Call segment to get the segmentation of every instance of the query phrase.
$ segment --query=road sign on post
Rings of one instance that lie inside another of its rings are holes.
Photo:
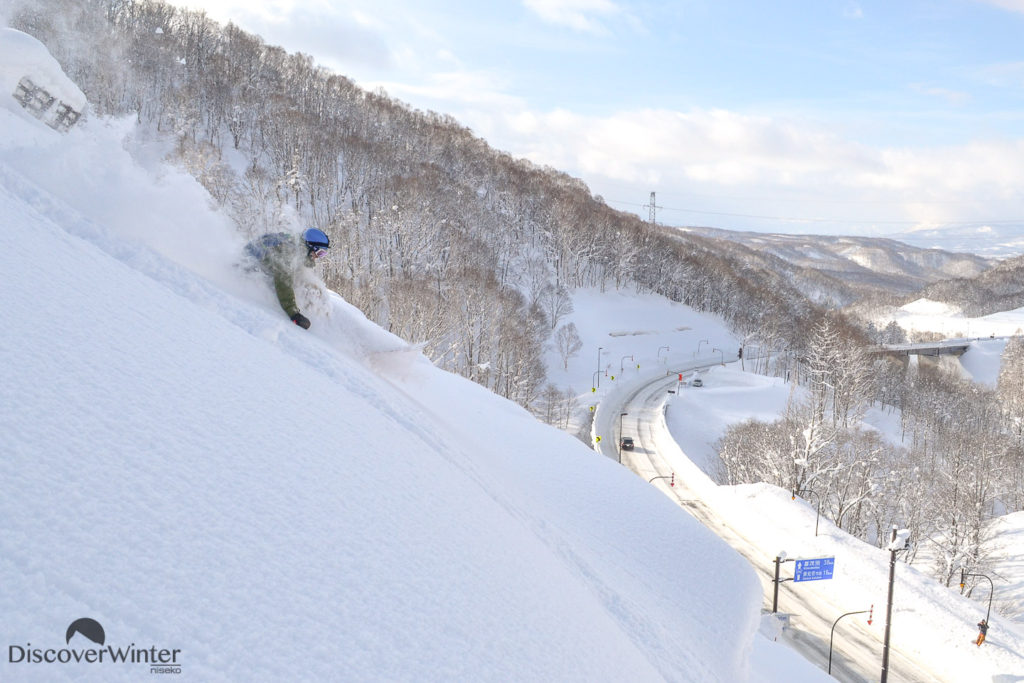
[[[794,578],[794,582],[833,579],[835,557],[829,558],[807,559],[799,559],[795,561]]]

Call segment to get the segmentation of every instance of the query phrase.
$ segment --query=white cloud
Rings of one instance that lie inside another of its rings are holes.
[[[261,0],[257,2],[246,2],[238,0],[172,0],[172,4],[197,10],[205,11],[210,17],[218,21],[225,22],[232,18],[242,11],[254,18],[266,23],[283,23],[289,21],[290,17],[295,14],[298,9],[304,9],[308,12],[330,10],[330,4],[321,0],[312,0],[300,3],[295,0]]]
[[[337,3],[326,0],[203,0],[170,0],[173,5],[204,11],[212,19],[221,23],[232,22],[249,32],[260,35],[270,44],[279,45],[290,52],[300,52],[314,56],[316,62],[345,73],[354,64],[377,68],[387,68],[399,58],[398,50],[389,44],[385,26],[373,20],[370,15],[353,7],[339,7]]]
[[[578,31],[605,35],[608,31],[600,19],[611,17],[625,13],[611,0],[523,0],[525,7],[533,12],[546,22],[571,28]]]
[[[1024,13],[1024,0],[977,0],[977,1],[1011,11]]]
[[[956,91],[939,87],[927,86],[920,84],[912,84],[911,88],[915,91],[922,94],[942,99],[953,105],[960,105],[964,104],[971,99],[970,94],[960,91]]]
[[[511,97],[496,108],[487,108],[484,96],[473,107],[455,115],[495,147],[577,176],[613,205],[646,200],[649,190],[679,200],[658,200],[673,208],[753,214],[794,220],[774,228],[784,232],[802,221],[824,231],[852,232],[860,224],[912,221],[931,224],[1024,217],[1024,202],[1018,190],[1024,179],[1024,141],[983,143],[924,149],[872,147],[850,140],[824,125],[800,120],[748,115],[719,109],[682,112],[663,110],[627,111],[604,117],[585,116],[562,109],[545,113],[527,110]],[[692,216],[662,212],[666,221],[684,222]]]
[[[617,180],[635,180],[656,169],[663,178],[694,179],[723,186],[755,182],[776,185],[784,175],[796,180],[831,172],[839,165],[854,163],[871,166],[862,149],[825,133],[806,129],[795,124],[721,110],[697,110],[686,113],[663,110],[642,110],[620,113],[604,118],[588,117],[564,111],[531,115],[528,135],[534,138],[532,142],[525,138],[515,142],[531,147],[534,161],[562,168],[577,168]],[[509,118],[507,135],[521,131],[522,114]],[[544,152],[559,148],[565,155],[560,157]],[[558,147],[548,143],[556,139],[562,143]]]
[[[455,71],[430,73],[415,83],[383,81],[360,82],[358,86],[371,91],[381,88],[391,97],[410,104],[417,109],[451,115],[460,125],[470,128],[473,134],[486,140],[492,147],[524,157],[521,151],[495,142],[493,137],[496,131],[521,131],[514,137],[529,139],[530,119],[534,116],[527,110],[525,101],[495,87],[501,80],[493,74],[479,71]]]
[[[1019,89],[1024,88],[1024,61],[993,64],[988,66],[980,70],[980,78],[985,82],[990,85],[1001,88],[1008,88]]]

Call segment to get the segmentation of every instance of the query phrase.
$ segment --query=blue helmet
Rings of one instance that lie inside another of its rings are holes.
[[[322,231],[315,228],[309,228],[301,234],[308,248],[313,249],[326,249],[330,246],[328,236]]]

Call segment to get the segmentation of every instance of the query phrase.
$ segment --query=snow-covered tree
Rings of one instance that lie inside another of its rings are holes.
[[[556,348],[563,362],[563,369],[567,370],[569,359],[576,356],[582,348],[583,344],[580,338],[576,327],[574,323],[570,322],[558,329],[555,335],[555,342]]]

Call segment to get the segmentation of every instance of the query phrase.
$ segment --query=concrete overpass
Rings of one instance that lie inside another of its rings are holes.
[[[919,355],[923,356],[962,355],[969,347],[972,340],[960,339],[958,340],[945,340],[934,342],[878,345],[868,350],[873,353],[883,353],[895,355]]]

